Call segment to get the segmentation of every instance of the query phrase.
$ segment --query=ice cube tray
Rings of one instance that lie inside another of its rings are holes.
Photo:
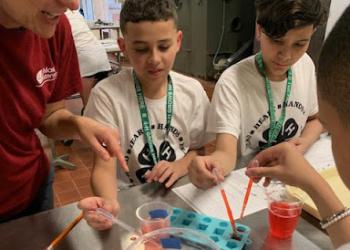
[[[193,211],[189,211],[179,208],[173,208],[173,213],[171,217],[171,227],[190,228],[205,234],[209,237],[219,246],[221,250],[238,250],[251,243],[249,236],[251,231],[249,227],[245,225],[236,222],[237,229],[241,240],[236,240],[231,237],[233,231],[229,222],[229,221],[224,220],[212,217],[205,215],[199,214]]]

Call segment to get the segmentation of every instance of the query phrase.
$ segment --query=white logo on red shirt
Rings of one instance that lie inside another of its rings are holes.
[[[36,87],[41,88],[45,83],[49,81],[53,81],[57,79],[57,73],[54,67],[45,67],[37,72],[36,77],[37,82]]]

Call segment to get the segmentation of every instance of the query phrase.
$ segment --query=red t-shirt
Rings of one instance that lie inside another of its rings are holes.
[[[7,29],[0,25],[0,157],[0,217],[13,215],[25,209],[35,197],[39,188],[46,180],[49,169],[49,162],[33,129],[38,128],[43,118],[46,104],[59,101],[81,90],[81,80],[77,56],[69,24],[64,14],[60,19],[55,35],[49,39],[44,39],[27,29]]]

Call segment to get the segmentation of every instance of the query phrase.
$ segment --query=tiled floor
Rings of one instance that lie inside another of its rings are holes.
[[[55,203],[56,207],[70,203],[92,195],[90,184],[90,174],[92,167],[93,162],[91,150],[83,143],[76,140],[71,146],[65,146],[59,142],[56,143],[56,150],[58,155],[68,153],[70,162],[75,164],[76,168],[74,170],[70,170],[62,168],[56,168],[55,173],[54,187]]]
[[[86,144],[80,141],[76,141],[70,146],[65,146],[60,142],[56,142],[56,155],[69,154],[69,161],[75,164],[76,166],[75,170],[70,170],[58,167],[56,168],[55,172],[54,189],[55,207],[57,207],[80,200],[81,199],[92,195],[90,184],[90,176],[93,163],[93,159],[92,152]],[[79,114],[82,106],[81,99],[72,99],[67,101],[67,108],[76,114]],[[200,80],[210,99],[214,88],[214,83],[209,81]]]

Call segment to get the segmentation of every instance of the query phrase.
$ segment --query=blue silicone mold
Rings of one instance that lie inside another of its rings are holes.
[[[219,246],[221,250],[234,250],[243,249],[244,246],[251,243],[249,236],[251,231],[249,227],[236,222],[237,229],[241,240],[232,239],[232,234],[233,232],[230,223],[227,221],[204,215],[192,211],[188,211],[180,208],[174,208],[173,213],[171,217],[171,226],[176,227],[185,228],[189,228],[200,232],[205,234],[209,237]]]

